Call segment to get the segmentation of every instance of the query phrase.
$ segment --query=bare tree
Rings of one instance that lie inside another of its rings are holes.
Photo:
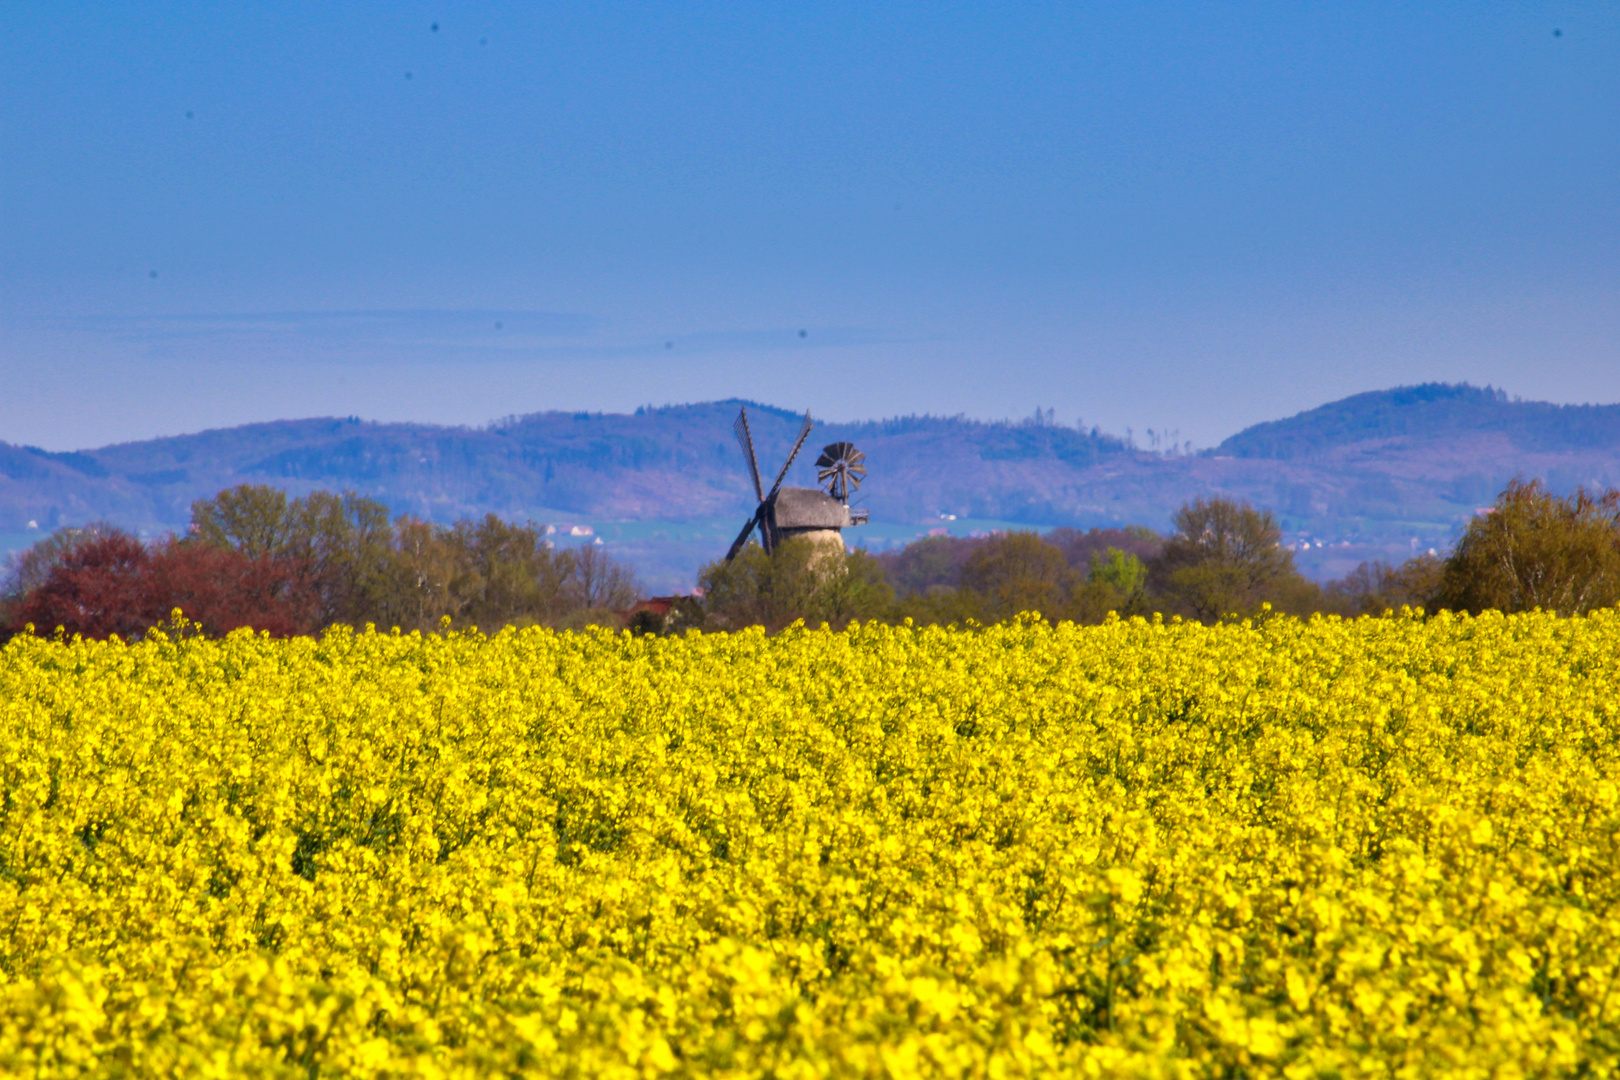
[[[1326,585],[1324,592],[1329,599],[1339,599],[1348,604],[1350,614],[1379,614],[1385,610],[1403,607],[1430,607],[1438,591],[1442,570],[1442,561],[1437,555],[1421,554],[1397,566],[1383,561],[1362,562],[1344,578]]]
[[[564,552],[558,559],[562,572],[562,592],[571,607],[588,610],[625,610],[634,603],[639,592],[633,569],[615,560],[600,546],[594,544]]]

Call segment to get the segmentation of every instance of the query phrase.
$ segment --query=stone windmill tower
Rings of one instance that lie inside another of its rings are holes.
[[[848,507],[850,494],[858,489],[865,474],[864,455],[849,442],[837,442],[825,447],[817,461],[819,488],[782,487],[782,482],[814,425],[807,411],[798,438],[768,493],[763,489],[745,407],[733,425],[754,485],[758,506],[726,554],[728,562],[744,547],[757,527],[766,553],[773,552],[785,539],[804,538],[830,553],[845,551],[840,530],[867,522],[867,511]]]

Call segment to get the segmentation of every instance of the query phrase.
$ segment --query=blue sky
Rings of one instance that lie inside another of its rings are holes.
[[[65,449],[271,418],[327,414],[462,423],[544,409],[604,409],[742,395],[840,420],[915,412],[1021,417],[1038,406],[1115,431],[1170,431],[1203,447],[1244,426],[1362,390],[1433,379],[1494,384],[1530,399],[1620,402],[1620,6],[1612,3],[1304,4],[505,4],[457,2],[366,5],[0,4],[0,440]]]

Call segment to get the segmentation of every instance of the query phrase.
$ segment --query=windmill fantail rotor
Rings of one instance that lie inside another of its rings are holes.
[[[829,495],[847,505],[851,491],[859,488],[866,471],[864,464],[865,455],[850,442],[841,441],[827,445],[816,461],[818,482]]]

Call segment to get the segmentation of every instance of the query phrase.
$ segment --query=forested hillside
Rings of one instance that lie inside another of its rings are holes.
[[[814,449],[847,438],[866,451],[870,473],[859,497],[873,523],[849,538],[882,548],[935,528],[961,533],[1006,525],[1166,527],[1172,510],[1193,496],[1223,493],[1274,509],[1292,543],[1324,545],[1302,550],[1301,565],[1314,573],[1340,575],[1368,555],[1442,546],[1515,475],[1544,478],[1555,490],[1620,483],[1620,405],[1566,406],[1514,401],[1495,390],[1434,384],[1363,394],[1237,433],[1212,451],[1183,455],[1155,454],[1097,430],[1055,425],[1042,413],[1023,421],[991,423],[944,417],[909,417],[859,423],[819,424],[788,482],[811,485]],[[0,530],[15,548],[57,526],[102,519],[151,534],[185,527],[192,501],[241,482],[276,484],[296,495],[319,489],[354,490],[401,512],[441,522],[486,514],[590,529],[621,547],[653,583],[678,584],[727,541],[751,508],[751,491],[730,426],[741,402],[724,401],[638,410],[635,414],[539,413],[474,428],[372,423],[353,418],[282,421],[64,453],[0,444]],[[764,471],[773,475],[798,428],[799,413],[749,404]]]
[[[1620,446],[1620,405],[1559,405],[1511,400],[1503,391],[1466,385],[1427,384],[1352,396],[1284,419],[1255,425],[1225,440],[1214,453],[1249,458],[1306,458],[1379,441],[1406,440],[1469,440],[1485,435],[1506,436],[1520,451],[1550,453],[1578,453],[1592,449],[1613,451]]]
[[[741,402],[727,401],[614,414],[542,412],[474,429],[327,419],[275,422],[63,454],[6,446],[0,459],[0,530],[14,531],[33,519],[43,528],[83,518],[108,517],[141,528],[171,528],[185,521],[192,500],[241,481],[274,483],[298,494],[316,488],[353,489],[387,502],[393,510],[441,521],[486,512],[546,519],[561,515],[600,521],[684,521],[745,514],[751,509],[749,485],[731,427]],[[949,418],[914,417],[866,423],[819,425],[787,482],[811,485],[814,451],[826,442],[849,438],[863,447],[877,474],[864,493],[875,516],[908,521],[947,512],[974,517],[1044,522],[1073,515],[1080,494],[1072,479],[1113,461],[1123,467],[1147,459],[1114,437],[1041,422],[989,424]],[[800,414],[749,403],[763,470],[775,473],[799,428]]]

